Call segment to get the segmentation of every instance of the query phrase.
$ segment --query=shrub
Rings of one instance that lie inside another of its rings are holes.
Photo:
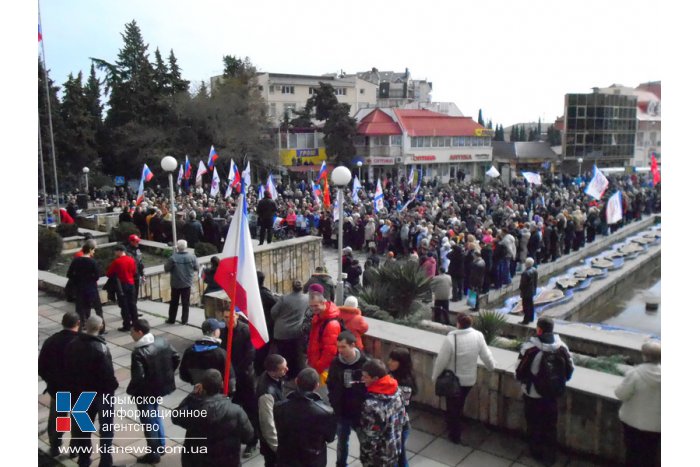
[[[58,258],[62,250],[63,244],[63,240],[61,236],[52,229],[48,228],[38,228],[38,268],[41,270],[49,270],[54,261]]]
[[[114,259],[114,249],[109,247],[104,248],[98,248],[95,250],[94,259],[98,263],[98,267],[101,276],[106,274],[106,270]]]
[[[479,313],[474,323],[474,328],[483,333],[487,345],[491,345],[500,334],[507,322],[505,315],[494,310],[484,310]]]
[[[381,284],[380,287],[368,287],[361,290],[358,295],[362,297],[365,302],[378,306],[390,314],[393,318],[402,319],[412,314],[415,309],[413,305],[414,301],[430,297],[431,290],[430,285],[431,279],[425,276],[423,269],[415,261],[402,261],[385,265],[369,272],[372,284]]]
[[[200,257],[218,254],[219,252],[216,246],[210,243],[204,242],[199,242],[194,246],[195,256]]]
[[[141,235],[140,231],[136,225],[131,222],[120,222],[118,226],[112,228],[109,234],[109,238],[110,242],[118,242],[125,243],[128,241],[128,237],[133,234],[140,236]]]
[[[57,226],[55,230],[57,234],[58,234],[63,238],[65,238],[79,235],[78,226],[77,224],[72,224],[62,223]]]
[[[572,356],[575,365],[593,370],[602,372],[614,375],[623,376],[624,372],[618,368],[618,364],[625,364],[626,362],[625,357],[619,355],[595,357],[588,357],[572,354]]]

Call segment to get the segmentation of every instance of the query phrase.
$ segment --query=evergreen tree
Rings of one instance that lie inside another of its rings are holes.
[[[554,125],[550,125],[547,130],[547,142],[552,146],[557,146],[561,145],[561,132],[554,127]]]
[[[493,129],[493,126],[492,121],[493,120],[489,119],[486,125],[486,128],[489,129]]]
[[[513,125],[511,128],[509,139],[512,143],[518,141],[519,133],[519,129],[517,125]]]
[[[356,152],[353,140],[356,133],[356,120],[349,115],[350,105],[343,103],[333,107],[326,121],[323,129],[324,133],[324,140],[328,156],[334,164],[348,166]]]
[[[528,137],[528,141],[532,142],[533,141],[537,141],[538,139],[538,137],[536,131],[534,127],[531,127],[529,130]]]
[[[538,117],[537,134],[538,141],[542,133],[541,120],[542,119]]]
[[[169,71],[167,66],[163,60],[158,48],[156,48],[155,55],[154,78],[155,90],[157,94],[161,96],[170,93],[169,87]]]
[[[195,95],[195,99],[200,100],[209,98],[209,92],[206,84],[205,81],[201,81],[199,86]]]
[[[301,110],[293,110],[292,112],[295,117],[289,121],[289,115],[285,112],[285,118],[287,119],[285,123],[292,127],[297,128],[313,128],[312,120],[313,116],[313,98],[309,98],[306,103],[305,107]]]
[[[183,92],[187,92],[190,86],[190,82],[182,78],[180,69],[173,51],[171,48],[168,60],[169,66],[169,70],[168,77],[170,94],[173,95]]]
[[[41,135],[41,142],[44,164],[45,177],[47,192],[51,193],[55,193],[55,189],[51,158],[52,157],[51,146],[51,138],[48,114],[48,102],[50,102],[52,124],[54,132],[54,140],[56,145],[58,145],[57,136],[62,133],[62,121],[59,114],[60,105],[58,97],[58,92],[59,88],[54,83],[50,76],[49,70],[46,74],[49,82],[49,97],[50,101],[47,100],[44,67],[40,57],[38,60],[38,110]],[[62,157],[57,148],[55,149],[57,168],[61,165]],[[63,191],[69,188],[68,184],[64,183],[59,175],[59,186]],[[38,186],[41,187],[41,180],[40,171],[38,171]]]
[[[482,109],[479,109],[478,116],[478,118],[477,123],[482,126],[484,126],[484,121],[482,115]]]
[[[326,83],[319,82],[319,86],[316,90],[316,92],[307,102],[307,108],[311,102],[311,108],[315,107],[315,118],[320,121],[326,121],[335,110],[338,104],[338,101],[333,86]]]
[[[504,131],[502,125],[497,124],[495,130],[495,132],[493,140],[496,141],[504,141]]]
[[[90,74],[86,82],[84,89],[84,94],[87,102],[87,106],[96,129],[100,128],[102,121],[102,115],[103,107],[101,103],[101,92],[100,83],[97,77],[94,64],[91,64],[90,70]]]

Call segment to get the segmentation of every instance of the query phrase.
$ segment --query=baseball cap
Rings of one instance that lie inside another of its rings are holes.
[[[217,329],[221,329],[225,328],[225,323],[214,318],[209,318],[203,322],[201,328],[203,333],[207,334],[211,333]]]
[[[139,236],[135,234],[131,234],[128,238],[129,242],[137,242],[137,244],[141,240]]]

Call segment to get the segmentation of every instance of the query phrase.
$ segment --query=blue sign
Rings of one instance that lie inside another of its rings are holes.
[[[125,177],[123,176],[115,176],[114,182],[115,184],[115,186],[124,186],[125,184]]]
[[[313,149],[297,149],[296,152],[297,157],[314,157],[319,155],[319,151],[317,147]]]

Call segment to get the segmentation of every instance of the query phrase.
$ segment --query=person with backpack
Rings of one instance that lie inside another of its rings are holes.
[[[325,384],[329,368],[338,351],[337,340],[340,333],[345,330],[338,307],[333,302],[325,300],[323,287],[318,284],[312,284],[309,288],[309,307],[313,314],[307,350],[308,365],[313,368],[319,373],[321,384]]]
[[[566,386],[574,371],[573,361],[567,347],[557,334],[553,334],[554,324],[550,318],[542,317],[537,320],[537,334],[522,346],[519,357],[520,361],[515,374],[517,380],[521,382],[529,445],[532,457],[551,466],[556,460],[558,405],[558,398],[564,393]]]

